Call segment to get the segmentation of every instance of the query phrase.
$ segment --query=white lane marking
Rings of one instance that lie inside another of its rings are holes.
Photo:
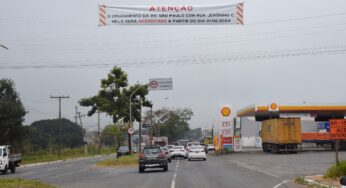
[[[277,188],[288,182],[290,180],[285,180],[280,183],[274,186],[273,188]]]
[[[171,188],[175,188],[175,184],[177,173],[177,172],[179,165],[179,161],[178,159],[176,166],[174,174],[172,179]]]

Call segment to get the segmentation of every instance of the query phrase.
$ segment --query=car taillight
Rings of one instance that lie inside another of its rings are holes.
[[[140,154],[139,158],[142,159],[146,158],[144,157],[146,156],[142,153],[143,154]]]

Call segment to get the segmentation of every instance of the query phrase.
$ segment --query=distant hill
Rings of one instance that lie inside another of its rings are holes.
[[[28,128],[28,139],[29,141],[35,149],[57,148],[59,144],[59,119],[54,119],[50,120],[42,120],[33,122]],[[83,142],[82,135],[82,130],[80,126],[71,121],[67,119],[61,119],[62,135],[62,147],[73,148],[82,146]]]

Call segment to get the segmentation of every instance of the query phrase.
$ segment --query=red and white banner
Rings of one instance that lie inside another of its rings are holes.
[[[113,6],[99,5],[99,26],[112,25],[183,25],[216,25],[239,24],[243,25],[243,2],[235,5],[216,5],[212,6],[176,5],[160,5],[138,6]]]

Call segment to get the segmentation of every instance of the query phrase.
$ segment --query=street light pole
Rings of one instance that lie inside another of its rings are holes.
[[[129,119],[130,123],[129,121],[129,127],[127,128],[130,128],[132,123],[132,97],[139,88],[141,86],[138,86],[130,95],[130,99],[129,114]],[[132,153],[131,140],[131,134],[128,133],[128,142],[129,152]]]
[[[0,44],[0,48],[1,47],[7,50],[9,50],[7,49],[9,48],[4,45]]]

